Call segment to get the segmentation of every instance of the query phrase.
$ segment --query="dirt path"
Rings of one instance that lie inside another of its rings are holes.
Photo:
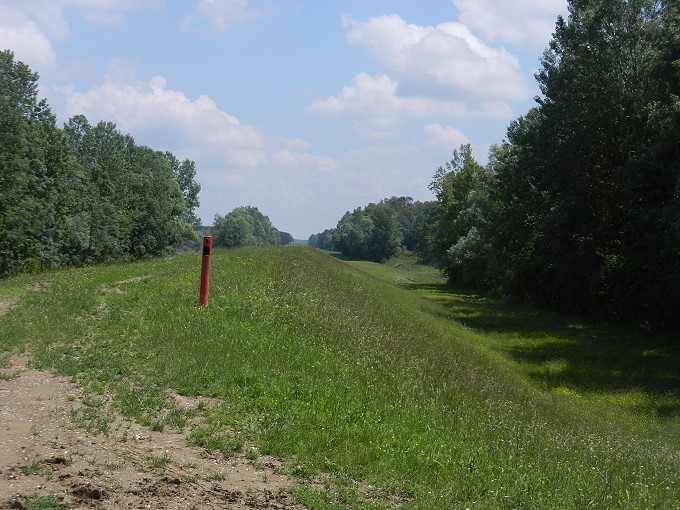
[[[14,357],[9,366],[0,370],[0,510],[28,508],[31,498],[51,496],[69,509],[301,509],[285,489],[294,481],[276,472],[280,462],[263,456],[251,462],[244,455],[228,459],[212,455],[202,448],[189,445],[184,435],[171,432],[157,432],[120,418],[112,426],[109,436],[88,434],[85,430],[75,428],[70,417],[71,410],[80,408],[85,395],[64,378],[28,368],[26,357]],[[183,399],[182,405],[197,405],[193,400]]]

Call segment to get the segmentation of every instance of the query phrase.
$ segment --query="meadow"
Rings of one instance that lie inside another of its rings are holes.
[[[30,352],[36,366],[70,376],[90,393],[93,412],[73,417],[81,426],[106,433],[106,417],[97,413],[97,396],[110,395],[122,413],[160,431],[167,427],[185,430],[189,441],[229,456],[248,445],[286,460],[286,470],[300,481],[291,489],[298,501],[313,509],[487,509],[680,508],[680,390],[677,341],[646,331],[586,323],[576,318],[542,312],[447,287],[434,271],[403,257],[386,265],[343,261],[304,246],[214,251],[209,307],[197,307],[200,256],[76,269],[0,281],[0,300],[16,302],[17,306],[0,318],[0,351],[5,361],[15,352]],[[169,392],[220,399],[204,408],[205,419],[199,427],[168,398]],[[25,290],[36,281],[47,285],[41,293]]]

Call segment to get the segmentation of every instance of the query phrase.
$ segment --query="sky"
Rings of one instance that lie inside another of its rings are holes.
[[[61,125],[74,115],[84,114],[92,124],[108,120],[141,144],[195,161],[201,190],[198,214],[205,226],[239,206],[254,206],[270,218],[275,227],[301,239],[335,226],[345,212],[393,196],[409,196],[418,201],[435,199],[427,187],[437,169],[451,159],[453,150],[470,142],[476,160],[485,165],[490,145],[503,142],[509,122],[530,110],[539,91],[534,77],[559,15],[566,15],[567,0],[0,0],[0,50],[8,49],[40,76],[40,97],[46,99]]]

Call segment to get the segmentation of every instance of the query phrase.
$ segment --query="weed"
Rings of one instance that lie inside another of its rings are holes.
[[[36,495],[22,498],[22,508],[29,510],[65,510],[65,508],[57,497],[50,495]]]
[[[103,410],[96,407],[90,407],[84,406],[79,408],[71,408],[69,411],[69,415],[71,420],[77,428],[82,428],[93,434],[100,434],[108,435],[110,431],[110,424],[114,421],[114,417],[110,415],[105,415]]]
[[[42,464],[37,460],[32,460],[26,465],[22,468],[22,473],[25,475],[50,475],[54,472]]]
[[[259,459],[260,455],[259,451],[258,450],[254,448],[249,448],[245,455],[245,458],[250,461],[255,461]]]
[[[160,469],[164,469],[171,461],[171,459],[167,452],[165,452],[161,455],[151,455],[147,456],[147,459],[150,463],[153,468]]]
[[[190,444],[203,447],[211,451],[220,451],[226,459],[233,456],[233,455],[242,451],[244,445],[244,441],[242,437],[223,432],[214,427],[196,427],[191,432],[188,437]]]
[[[10,381],[16,378],[22,373],[25,371],[23,370],[14,370],[16,371],[6,374],[0,374],[0,380],[5,381]]]

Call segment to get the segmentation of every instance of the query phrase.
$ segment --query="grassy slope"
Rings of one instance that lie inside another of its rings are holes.
[[[216,251],[213,259],[210,304],[206,310],[197,308],[198,257],[54,273],[41,278],[55,282],[46,292],[23,293],[21,306],[0,319],[0,350],[31,349],[40,364],[74,376],[94,392],[116,393],[121,410],[155,427],[184,423],[177,409],[163,410],[165,390],[223,398],[224,404],[211,408],[207,425],[190,433],[192,440],[227,453],[249,438],[264,452],[295,456],[290,470],[302,476],[331,471],[330,491],[297,488],[300,499],[315,508],[524,508],[680,508],[680,449],[676,440],[664,437],[669,428],[652,418],[625,413],[612,414],[613,404],[596,398],[575,399],[567,381],[535,383],[531,366],[510,353],[523,345],[530,351],[541,345],[535,336],[485,327],[484,335],[470,328],[475,298],[446,295],[431,276],[370,265],[356,269],[307,247],[293,247]],[[149,279],[116,285],[126,294],[102,292],[102,287],[142,275]],[[0,296],[19,292],[16,279],[0,283]],[[451,299],[469,300],[453,311],[464,324],[451,321]],[[407,293],[384,277],[419,290]],[[440,292],[439,303],[420,297]],[[223,433],[227,424],[239,431],[235,436]],[[542,391],[545,385],[567,391]]]

